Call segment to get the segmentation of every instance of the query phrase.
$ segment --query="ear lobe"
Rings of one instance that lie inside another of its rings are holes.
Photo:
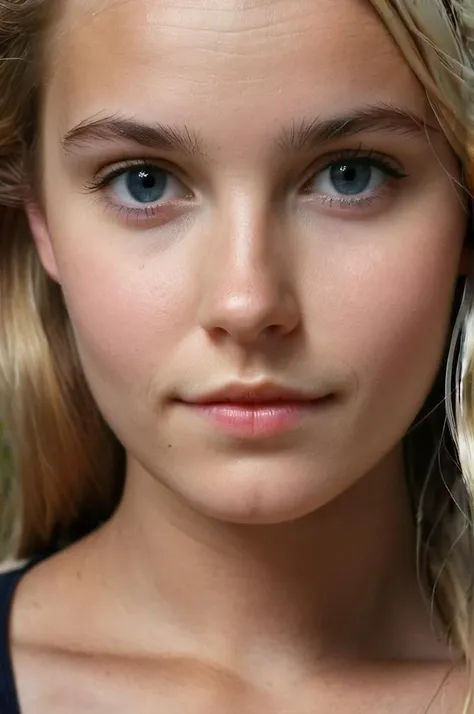
[[[25,209],[30,229],[40,260],[44,268],[50,277],[57,282],[60,283],[58,268],[44,212],[36,201],[28,201],[25,205]]]

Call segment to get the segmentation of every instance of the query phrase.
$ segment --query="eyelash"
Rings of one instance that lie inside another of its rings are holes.
[[[303,194],[314,195],[309,191],[304,191],[305,187],[318,175],[322,173],[334,165],[342,163],[345,161],[364,160],[366,164],[381,171],[392,179],[397,180],[409,178],[409,174],[404,171],[385,155],[375,151],[369,151],[360,147],[355,149],[348,149],[342,150],[328,159],[326,163],[316,169],[313,165],[309,178],[304,181],[302,190]],[[383,197],[380,192],[378,195],[369,195],[362,197],[347,198],[343,197],[339,198],[331,196],[319,196],[319,199],[322,203],[330,208],[336,207],[342,209],[358,208],[360,209],[369,208],[378,199]]]
[[[345,161],[364,160],[368,165],[381,171],[386,175],[395,180],[399,180],[410,177],[407,173],[388,159],[388,157],[380,153],[357,148],[342,150],[331,156],[323,166],[316,169],[314,163],[309,177],[304,180],[302,191],[303,195],[313,195],[309,190],[305,192],[305,187],[317,176],[331,167]],[[84,187],[87,192],[94,193],[101,192],[109,186],[113,180],[121,176],[131,169],[135,169],[144,167],[158,169],[176,178],[172,170],[159,164],[144,160],[133,160],[125,162],[103,175],[96,178]],[[157,216],[164,204],[149,205],[139,208],[117,204],[113,201],[101,197],[100,201],[109,209],[114,210],[117,216],[124,217],[126,222],[132,221],[139,222],[145,221]],[[319,200],[331,209],[335,207],[341,209],[360,208],[358,209],[369,208],[382,195],[378,194],[355,198],[339,198],[332,196],[319,196]]]
[[[89,193],[98,193],[103,191],[117,178],[121,176],[131,169],[150,168],[157,169],[175,177],[176,177],[172,170],[168,167],[162,165],[158,162],[153,162],[149,160],[144,160],[136,159],[122,162],[123,163],[104,174],[99,176],[84,186],[84,190]],[[141,208],[135,208],[130,206],[120,205],[107,198],[100,197],[99,199],[101,204],[105,204],[105,208],[109,210],[113,210],[117,216],[124,217],[125,222],[139,222],[146,221],[155,217],[162,208],[163,204],[157,205],[146,205]]]

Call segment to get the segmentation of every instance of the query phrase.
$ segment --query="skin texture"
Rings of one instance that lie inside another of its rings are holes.
[[[53,63],[45,97],[42,138],[44,203],[26,206],[44,269],[62,285],[86,377],[101,411],[127,450],[127,477],[124,499],[112,521],[88,538],[30,572],[19,588],[13,615],[14,660],[24,712],[129,712],[140,696],[144,711],[353,711],[424,711],[449,668],[448,652],[434,637],[415,578],[413,533],[404,484],[400,442],[423,403],[440,363],[462,251],[467,215],[453,178],[459,178],[458,163],[428,110],[425,95],[367,2],[356,0],[283,0],[267,2],[209,0],[82,3],[68,0],[51,49],[62,59]],[[235,439],[176,401],[236,381],[255,383],[267,380],[332,399],[307,413],[295,429],[277,438]],[[344,116],[369,106],[397,106],[420,117],[432,128],[419,132],[387,124],[285,155],[275,149],[279,137],[305,122]],[[130,141],[88,139],[63,149],[64,136],[83,121],[108,114],[183,127],[200,136],[199,155],[142,147]],[[98,174],[139,158],[172,172],[163,206],[147,220],[125,219],[123,182],[95,192],[84,190]],[[322,171],[349,150],[383,157],[408,176],[398,179],[377,173],[379,184],[365,204],[341,203]],[[442,691],[452,707],[459,698],[459,685]],[[82,656],[94,652],[94,666]]]
[[[348,25],[343,6],[322,22],[320,10],[280,3],[219,7],[192,4],[181,20],[182,8],[169,3],[124,3],[93,15],[71,8],[71,32],[62,36],[61,61],[47,94],[44,179],[45,209],[51,243],[40,241],[45,266],[62,283],[88,381],[103,413],[129,452],[129,472],[149,473],[199,511],[219,519],[253,523],[280,522],[310,513],[349,487],[394,448],[421,406],[436,371],[446,330],[465,217],[447,173],[456,174],[456,165],[442,136],[433,135],[434,152],[425,137],[415,142],[391,129],[331,144],[276,167],[272,146],[282,129],[305,120],[343,115],[367,104],[394,104],[426,116],[424,95],[368,8],[361,2],[348,3],[349,11],[368,18],[363,36]],[[104,110],[109,114],[123,114],[171,125],[182,124],[204,136],[209,160],[191,163],[175,155],[162,157],[179,168],[187,190],[172,185],[168,195],[197,194],[182,207],[168,208],[173,220],[128,225],[83,188],[100,168],[135,158],[161,159],[159,155],[119,142],[75,150],[64,157],[60,140],[69,129]],[[168,401],[170,397],[204,392],[232,381],[258,382],[264,378],[315,393],[335,393],[339,398],[332,408],[319,411],[281,446],[234,444]],[[369,211],[331,208],[300,193],[313,161],[323,167],[325,155],[361,145],[394,157],[411,176]],[[377,68],[360,45],[377,46]],[[334,41],[334,27],[346,38],[344,54]]]

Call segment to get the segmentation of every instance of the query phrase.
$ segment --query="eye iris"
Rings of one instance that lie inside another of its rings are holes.
[[[336,164],[331,167],[330,176],[332,184],[340,194],[353,195],[364,192],[370,184],[372,167],[365,163],[352,161],[354,162],[347,161],[347,162]]]
[[[142,168],[128,172],[126,179],[127,188],[133,198],[140,203],[145,203],[154,202],[161,199],[166,188],[167,180],[167,176],[166,172],[161,172],[154,169]]]

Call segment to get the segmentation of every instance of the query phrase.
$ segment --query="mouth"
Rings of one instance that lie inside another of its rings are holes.
[[[334,395],[326,393],[316,394],[266,383],[255,386],[236,384],[204,394],[193,396],[179,401],[192,413],[205,421],[219,431],[238,438],[251,439],[267,438],[297,429],[302,423],[304,419],[318,411],[334,399]]]

